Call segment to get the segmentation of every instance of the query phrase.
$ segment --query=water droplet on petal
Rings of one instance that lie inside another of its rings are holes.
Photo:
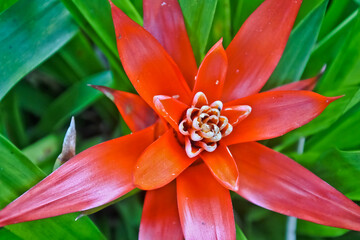
[[[162,6],[166,6],[168,4],[166,2],[162,2],[161,5]]]

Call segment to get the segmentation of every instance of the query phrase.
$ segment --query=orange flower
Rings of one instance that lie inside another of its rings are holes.
[[[314,84],[314,78],[287,85],[272,91],[258,93],[272,73],[282,54],[301,3],[293,0],[267,0],[249,17],[225,51],[221,40],[211,48],[198,69],[196,65],[178,2],[174,0],[144,0],[144,29],[111,4],[119,54],[125,70],[140,96],[99,86],[94,86],[113,99],[128,125],[134,133],[92,147],[75,156],[38,184],[0,211],[0,226],[94,208],[115,200],[136,187],[147,191],[140,229],[140,239],[209,239],[235,239],[235,225],[229,189],[257,205],[274,211],[322,224],[356,230],[360,230],[360,208],[336,190],[291,159],[256,142],[280,136],[307,123],[320,114],[333,99],[303,89],[310,89]]]

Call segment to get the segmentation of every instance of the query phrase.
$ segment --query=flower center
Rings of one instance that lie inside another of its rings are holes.
[[[184,119],[179,123],[179,132],[185,136],[185,148],[187,155],[191,158],[196,156],[204,150],[208,152],[213,152],[217,147],[217,143],[224,137],[228,135],[232,132],[233,128],[231,124],[229,124],[227,117],[221,116],[221,112],[223,105],[221,101],[215,101],[209,105],[206,96],[201,92],[196,93],[191,107],[187,109]]]

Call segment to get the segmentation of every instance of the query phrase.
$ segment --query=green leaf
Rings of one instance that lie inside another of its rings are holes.
[[[73,83],[79,81],[85,77],[105,70],[103,66],[100,62],[93,49],[88,39],[84,36],[82,32],[80,32],[62,48],[58,52],[39,67],[39,70],[48,74],[55,77],[63,85],[68,85]]]
[[[114,28],[112,23],[110,6],[107,0],[95,0],[91,1],[79,0],[61,0],[68,9],[75,20],[101,50],[109,61],[110,67],[114,73],[116,88],[120,90],[129,91],[134,90],[121,64],[119,59],[116,45]]]
[[[250,0],[252,1],[244,0],[241,0],[237,1],[231,1],[233,2],[237,2],[237,5],[235,11],[233,15],[234,15],[232,23],[233,25],[233,29],[232,33],[234,37],[238,31],[247,18],[251,15],[251,13],[255,11],[255,9],[265,0]]]
[[[299,219],[297,223],[297,234],[302,235],[314,237],[338,237],[343,235],[348,232],[349,232],[349,230],[326,226],[317,224]]]
[[[52,98],[51,98],[49,94],[42,91],[29,84],[27,81],[21,81],[14,89],[19,99],[19,104],[21,108],[37,116],[39,116],[44,112],[46,108],[50,103]]]
[[[141,16],[135,7],[133,3],[129,0],[113,0],[113,3],[117,6],[126,14],[133,20],[140,25],[143,25],[143,20]]]
[[[247,240],[246,236],[245,236],[240,227],[236,224],[235,227],[236,225],[236,240]]]
[[[350,85],[354,84],[351,74],[354,70],[358,72],[357,68],[358,68],[360,60],[360,50],[359,46],[360,38],[360,13],[358,12],[356,17],[356,21],[354,26],[348,36],[347,36],[342,48],[340,49],[339,53],[334,61],[331,65],[328,71],[326,71],[324,76],[318,84],[317,89],[321,92],[326,92],[326,90],[338,88],[342,86]],[[359,82],[359,80],[356,81]]]
[[[327,35],[333,29],[352,13],[358,7],[354,2],[353,0],[334,0],[336,1],[331,1],[331,3],[326,14],[323,25],[322,26],[319,35],[319,39],[321,39]]]
[[[331,147],[336,147],[343,150],[349,149],[360,146],[360,130],[359,126],[360,118],[360,103],[358,103],[348,111],[327,129],[315,135],[307,142],[306,146],[309,150],[316,151],[327,149]]]
[[[312,52],[303,75],[303,78],[308,78],[314,76],[319,73],[321,69],[325,64],[329,65],[337,55],[346,38],[344,36],[348,35],[354,25],[356,19],[357,11],[353,13],[334,29],[325,37],[318,43],[316,45]]]
[[[0,4],[0,14],[14,4],[19,0],[4,0],[6,1],[1,1]]]
[[[14,234],[5,228],[1,228],[0,231],[0,239],[16,240],[22,240],[22,239],[18,237]]]
[[[96,55],[90,43],[82,33],[79,33],[67,44],[57,53],[66,61],[66,63],[70,66],[80,79],[88,76],[105,70]]]
[[[29,141],[28,137],[25,131],[24,120],[21,114],[19,106],[18,94],[14,91],[10,91],[10,93],[5,97],[1,103],[0,107],[1,113],[2,111],[4,124],[6,131],[6,136],[11,139],[14,144],[20,147],[23,147],[27,145]]]
[[[360,173],[360,151],[342,151],[336,149],[325,152],[319,159],[317,159],[313,168],[315,173],[331,185],[349,197],[353,200],[359,201],[360,199],[359,189],[360,181],[359,177]]]
[[[316,41],[325,12],[328,2],[329,1],[325,0],[319,5],[306,17],[302,20],[292,32],[290,36],[283,54],[276,68],[269,79],[264,88],[269,89],[292,82],[300,80],[302,74],[305,68],[307,62],[310,56],[311,51]]]
[[[123,238],[128,239],[137,239],[138,235],[139,224],[141,220],[142,208],[142,204],[137,194],[133,196],[125,199],[115,205],[116,209],[120,216],[122,220],[121,222],[125,222],[128,224],[121,224],[121,226],[117,226],[122,229],[122,235],[128,236]]]
[[[217,0],[200,1],[188,0],[180,0],[179,2],[183,13],[186,25],[187,30],[191,43],[194,54],[197,61],[199,63],[205,55],[205,52],[209,36],[215,13],[216,6],[217,4]]]
[[[45,177],[44,173],[28,159],[12,144],[2,136],[0,134],[0,154],[1,158],[0,165],[0,193],[0,207],[2,208],[12,201],[38,182]],[[92,222],[87,218],[85,218],[75,222],[74,220],[77,214],[67,214],[67,215],[30,222],[11,225],[4,227],[18,237],[25,239],[82,239],[103,239],[102,235]]]
[[[110,6],[107,0],[95,0],[91,1],[81,0],[71,0],[73,3],[81,13],[82,15],[95,31],[102,39],[112,52],[117,56],[117,50],[113,25],[112,19],[111,17]]]
[[[63,86],[67,86],[72,84],[75,82],[79,81],[79,77],[74,70],[59,53],[61,51],[59,51],[51,57],[37,68],[36,70],[40,73],[45,75],[50,76],[55,80],[61,85]]]
[[[206,49],[210,49],[220,38],[223,38],[223,45],[225,49],[231,41],[231,27],[230,0],[219,0],[216,9],[213,23],[208,44]]]
[[[325,0],[303,0],[303,1],[299,10],[296,20],[294,24],[294,26],[297,26],[301,21],[302,20],[314,9],[319,6],[320,3],[324,1]]]
[[[231,1],[232,7],[233,7],[232,11],[233,18],[232,22],[233,28],[233,36],[236,36],[235,35],[245,21],[256,9],[264,0],[240,0],[236,1]],[[322,2],[325,0],[303,0],[302,4],[297,16],[294,26],[296,26],[315,8]]]
[[[63,124],[70,119],[71,116],[75,115],[83,109],[91,104],[95,101],[103,94],[99,91],[87,86],[89,84],[96,85],[111,86],[112,82],[112,77],[110,72],[106,71],[84,79],[84,80],[73,85],[66,91],[60,96],[51,104],[43,115],[38,127],[38,131],[42,133],[50,132],[55,129],[59,127]]]
[[[78,29],[72,20],[68,12],[61,3],[55,0],[36,0],[30,1],[24,0],[20,0],[0,15],[0,50],[1,54],[0,77],[0,100],[4,97],[9,90],[24,76],[36,67],[55,52],[75,35]]]
[[[51,134],[35,142],[23,149],[22,150],[23,154],[30,159],[33,163],[42,168],[42,170],[46,173],[50,173],[52,169],[48,166],[52,167],[54,163],[56,158],[59,154],[61,152],[61,148],[62,144],[61,137],[57,136],[58,135]]]

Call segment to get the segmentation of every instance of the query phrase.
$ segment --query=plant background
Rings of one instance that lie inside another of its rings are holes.
[[[62,141],[71,117],[75,115],[77,134],[77,152],[104,141],[130,132],[112,102],[87,84],[103,85],[126,91],[134,91],[120,63],[117,52],[109,5],[107,0],[1,0],[0,8],[0,209],[5,206],[52,171],[56,158],[61,153]],[[265,87],[269,88],[315,76],[326,63],[326,72],[318,83],[315,91],[326,96],[346,95],[333,103],[314,121],[281,137],[263,143],[291,157],[312,171],[359,204],[360,200],[360,27],[359,0],[304,0],[282,59]],[[37,221],[12,225],[0,229],[0,239],[136,239],[140,222],[144,193],[134,192],[117,203],[88,217],[83,217],[75,222],[76,213]],[[227,46],[241,25],[263,0],[180,0],[188,32],[198,64],[209,48],[220,38],[224,37],[224,45]],[[233,194],[238,239],[285,239],[287,217],[258,207]],[[360,233],[322,226],[299,220],[297,226],[298,239],[318,240],[323,239],[360,239]],[[115,4],[137,22],[142,25],[142,0],[114,0]],[[305,141],[303,152],[297,148]]]

